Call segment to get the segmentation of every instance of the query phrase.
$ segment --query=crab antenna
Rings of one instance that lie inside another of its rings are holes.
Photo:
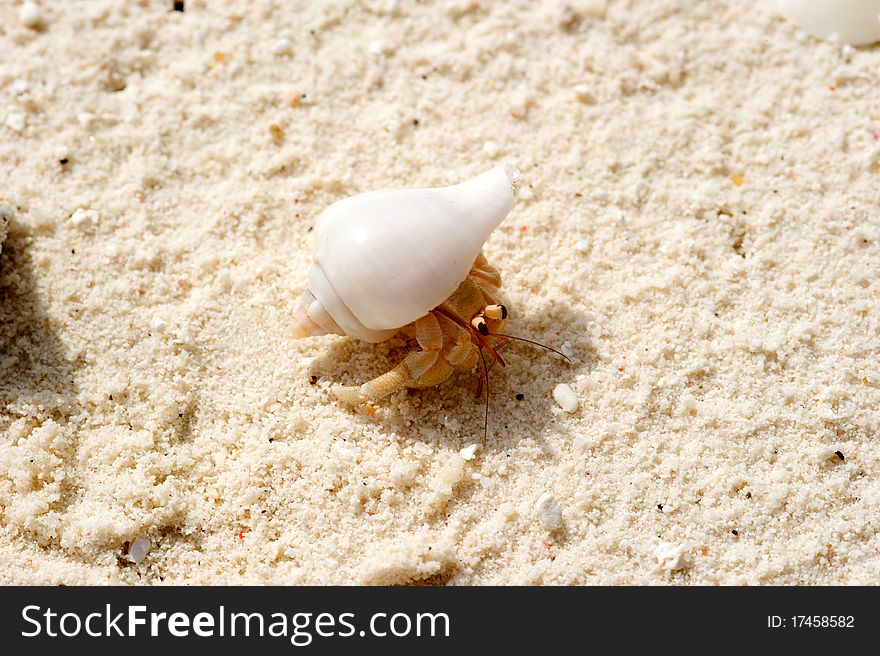
[[[553,352],[564,358],[567,362],[571,363],[572,361],[569,357],[557,350],[551,347],[536,341],[520,337],[505,334],[495,333],[490,333],[490,336],[505,338],[525,342],[545,349]]]
[[[481,359],[483,365],[486,384],[486,401],[485,408],[484,431],[484,445],[487,441],[488,437],[489,402],[490,393],[489,376],[489,372],[482,349],[478,349]]]

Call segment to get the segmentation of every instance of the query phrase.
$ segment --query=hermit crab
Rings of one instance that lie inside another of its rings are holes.
[[[406,387],[430,387],[445,381],[456,369],[470,371],[483,363],[477,391],[479,397],[485,380],[488,409],[488,372],[492,364],[505,364],[498,352],[511,339],[533,341],[501,333],[509,312],[498,296],[501,280],[498,270],[488,263],[481,249],[488,237],[510,212],[514,199],[514,184],[520,173],[513,165],[499,166],[461,184],[439,188],[374,191],[344,199],[329,206],[319,218],[314,233],[315,250],[307,287],[296,305],[294,333],[297,337],[339,334],[378,344],[400,333],[406,340],[408,351],[402,361],[388,372],[358,386],[333,386],[331,391],[345,404],[360,405],[375,401]]]

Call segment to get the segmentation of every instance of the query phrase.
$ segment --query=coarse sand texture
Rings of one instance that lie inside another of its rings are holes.
[[[0,372],[0,583],[385,584],[872,584],[880,577],[880,46],[853,47],[809,36],[758,1],[625,0],[394,2],[185,2],[185,11],[171,11],[171,2],[9,2],[0,3]],[[569,353],[573,363],[528,344],[512,343],[491,373],[490,432],[483,440],[483,400],[474,397],[478,373],[458,373],[437,388],[401,391],[360,412],[338,404],[329,386],[359,384],[393,367],[403,355],[400,339],[372,345],[333,335],[294,340],[291,317],[312,261],[312,229],[322,209],[342,198],[373,189],[453,185],[508,161],[522,169],[513,211],[486,243],[486,256],[502,273],[507,331]]]

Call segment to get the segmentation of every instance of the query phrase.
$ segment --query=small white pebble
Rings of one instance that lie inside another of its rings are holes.
[[[681,396],[681,408],[683,414],[696,414],[698,410],[698,404],[696,399],[693,395],[686,393]]]
[[[165,328],[167,324],[163,319],[157,316],[153,318],[150,325],[153,330],[161,330]]]
[[[572,345],[570,341],[564,341],[560,348],[560,352],[567,357],[571,359],[574,357]]]
[[[16,132],[20,132],[24,129],[25,125],[25,118],[23,114],[17,113],[12,113],[7,116],[5,123],[7,127]]]
[[[375,56],[379,56],[383,54],[384,50],[382,42],[378,41],[374,41],[369,44],[368,50],[371,55]]]
[[[272,46],[272,53],[279,56],[284,55],[289,55],[291,52],[291,43],[286,39],[279,39],[274,42]]]
[[[129,557],[132,562],[139,563],[143,561],[149,552],[152,546],[150,541],[141,537],[137,537],[131,544],[129,550]]]
[[[686,546],[663,542],[659,545],[654,553],[655,557],[662,568],[670,572],[683,569],[690,565],[691,559],[689,550]]]
[[[580,12],[587,16],[595,18],[604,18],[607,8],[607,0],[581,0],[576,6]]]
[[[193,339],[190,331],[188,327],[184,326],[179,329],[176,334],[177,339],[179,342],[187,345],[191,345],[193,343]]]
[[[585,241],[581,240],[575,244],[575,249],[580,253],[587,253],[589,249],[589,243]]]
[[[535,507],[538,517],[544,527],[550,531],[555,531],[561,529],[563,525],[562,518],[562,511],[558,503],[552,494],[548,492],[542,495],[538,500]]]
[[[70,220],[71,224],[78,229],[85,231],[89,230],[97,223],[99,216],[97,212],[93,210],[86,210],[82,208],[79,208],[71,215]]]
[[[19,11],[19,20],[25,27],[36,30],[42,26],[43,22],[43,17],[39,6],[33,2],[26,2],[21,7]]]
[[[92,113],[88,112],[81,112],[77,114],[77,121],[84,127],[88,127],[96,117]]]
[[[499,144],[493,141],[486,141],[483,146],[484,153],[489,157],[494,157],[498,155],[500,151],[500,147]]]
[[[841,48],[841,56],[843,60],[849,62],[854,54],[856,50],[849,44],[844,44]]]
[[[452,456],[440,470],[439,475],[440,480],[447,485],[453,486],[460,482],[464,477],[464,462],[457,454]]]
[[[595,97],[590,87],[586,84],[579,84],[574,87],[575,95],[578,101],[587,104],[591,104],[595,103]]]
[[[578,401],[577,397],[569,385],[562,383],[555,386],[553,392],[553,396],[558,405],[564,410],[569,413],[574,413],[578,407]]]
[[[466,447],[465,447],[460,450],[459,454],[463,460],[468,461],[473,460],[479,445],[477,444],[472,444]]]
[[[11,90],[15,95],[19,95],[25,93],[29,90],[30,86],[29,82],[25,79],[15,79],[11,85]]]
[[[418,453],[422,455],[430,455],[433,451],[433,447],[430,445],[422,441],[417,441],[414,445],[414,450]]]

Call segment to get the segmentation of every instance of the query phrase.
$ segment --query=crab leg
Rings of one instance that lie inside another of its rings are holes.
[[[416,340],[420,348],[407,354],[403,361],[390,371],[359,386],[335,386],[332,390],[338,399],[349,404],[356,405],[380,399],[405,387],[427,387],[436,385],[448,378],[460,358],[457,348],[461,345],[454,340],[444,340],[444,322],[449,320],[441,315],[431,312],[415,322]]]

